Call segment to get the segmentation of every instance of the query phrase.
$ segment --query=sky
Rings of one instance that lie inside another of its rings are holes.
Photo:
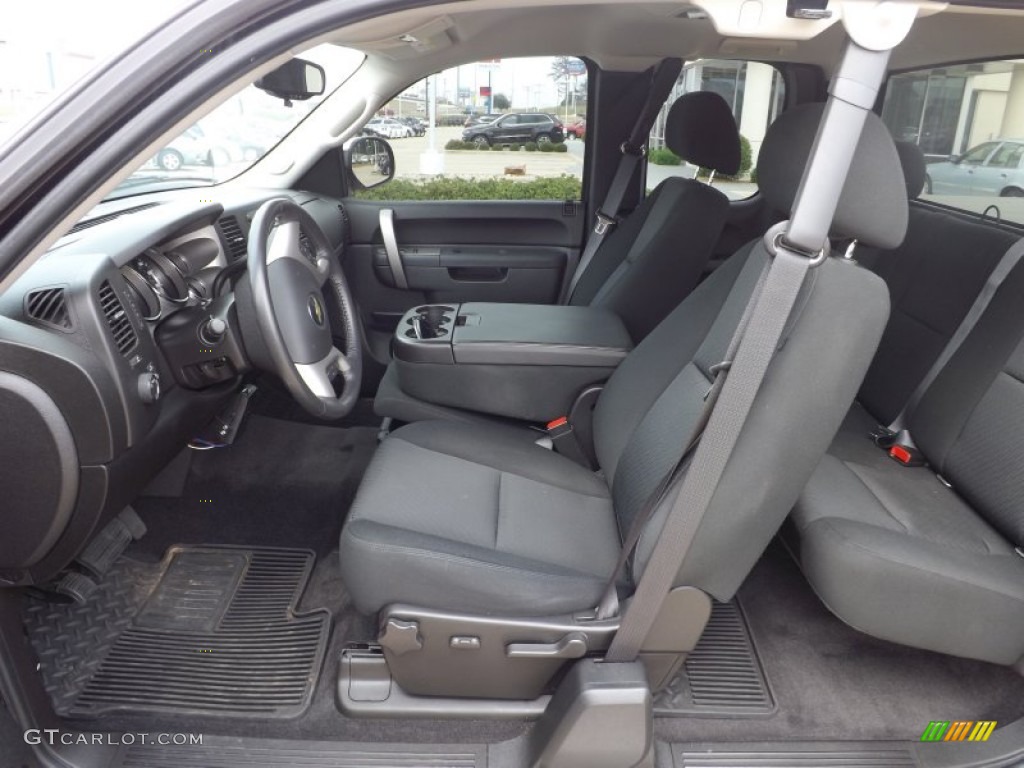
[[[499,60],[494,66],[471,64],[447,70],[438,75],[438,96],[442,95],[455,102],[456,86],[470,89],[476,96],[476,103],[480,104],[479,87],[488,85],[488,76],[494,94],[501,93],[510,98],[513,108],[519,110],[552,106],[558,102],[558,83],[550,77],[552,57],[526,57]]]
[[[101,57],[107,57],[189,4],[190,0],[33,0],[27,3],[13,0],[2,0],[2,24],[0,28],[0,39],[32,47],[54,43]]]
[[[29,0],[0,0],[0,141],[38,112],[59,93],[65,90],[89,71],[189,4],[190,0]]]

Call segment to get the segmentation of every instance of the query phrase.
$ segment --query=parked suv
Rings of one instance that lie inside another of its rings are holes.
[[[467,127],[463,132],[463,140],[473,142],[479,145],[490,145],[496,143],[523,143],[532,141],[540,143],[564,141],[564,131],[562,123],[556,117],[543,113],[518,113],[504,115],[493,122]]]

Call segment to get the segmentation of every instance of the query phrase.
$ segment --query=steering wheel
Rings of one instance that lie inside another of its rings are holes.
[[[266,202],[257,211],[251,224],[247,257],[248,276],[254,318],[263,344],[251,356],[256,365],[277,375],[300,405],[313,416],[327,420],[341,419],[351,411],[359,396],[362,371],[361,348],[355,306],[339,263],[333,257],[330,242],[311,215],[290,199],[276,198]],[[335,334],[344,338],[343,351],[335,346]],[[332,296],[333,302],[325,302],[324,292]]]

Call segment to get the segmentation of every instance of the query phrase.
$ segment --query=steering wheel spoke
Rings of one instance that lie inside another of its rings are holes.
[[[296,363],[295,367],[301,379],[313,394],[320,398],[334,400],[337,396],[335,385],[336,378],[340,376],[347,382],[352,374],[352,368],[344,354],[334,346],[322,360],[307,364]]]
[[[291,259],[301,264],[315,276],[319,285],[323,286],[330,274],[330,261],[308,232],[304,232],[299,220],[280,216],[269,236],[267,246],[267,265],[271,264],[281,259]]]

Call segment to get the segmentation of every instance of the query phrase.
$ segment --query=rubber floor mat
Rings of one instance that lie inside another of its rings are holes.
[[[695,649],[688,657],[678,675],[655,699],[655,715],[660,717],[681,715],[726,716],[732,718],[746,716],[765,716],[775,712],[776,705],[740,604],[734,600],[726,603],[714,602],[710,619]]]
[[[117,711],[283,718],[298,716],[307,708],[324,659],[330,626],[330,612],[324,609],[298,615],[294,609],[309,579],[315,558],[311,551],[263,548],[172,547],[160,564],[145,564],[122,558],[100,583],[100,587],[84,606],[30,600],[26,621],[30,637],[40,659],[40,671],[59,715],[70,717],[92,717]]]

